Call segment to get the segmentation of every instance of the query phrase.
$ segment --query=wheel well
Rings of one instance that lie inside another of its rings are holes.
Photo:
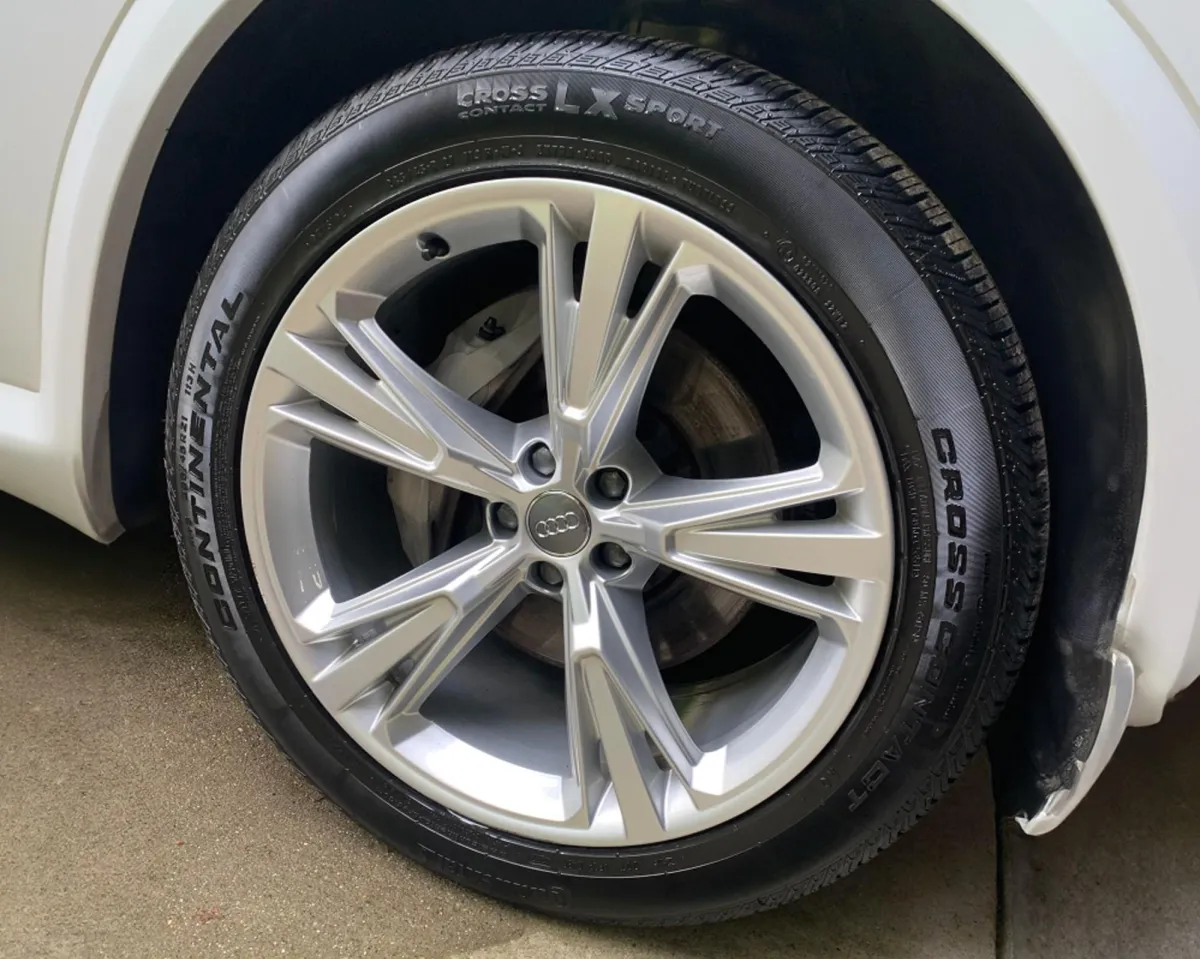
[[[1069,781],[1076,753],[1087,753],[1107,688],[1107,666],[1097,653],[1107,648],[1128,570],[1140,506],[1145,462],[1145,391],[1132,311],[1101,222],[1067,156],[1033,104],[985,50],[930,0],[649,0],[619,4],[593,0],[565,8],[553,0],[507,5],[448,0],[414,9],[382,0],[265,0],[226,43],[198,78],[164,141],[146,189],[127,260],[118,310],[110,388],[113,483],[118,514],[129,527],[161,510],[162,413],[173,346],[194,279],[224,220],[257,174],[290,139],[330,105],[380,75],[431,52],[504,32],[562,28],[601,28],[679,38],[732,52],[805,86],[855,118],[908,161],[952,210],[995,275],[1026,346],[1045,416],[1051,470],[1052,516],[1051,556],[1037,637],[1009,719],[992,751],[1008,788],[1005,808],[1029,810],[1041,796]]]

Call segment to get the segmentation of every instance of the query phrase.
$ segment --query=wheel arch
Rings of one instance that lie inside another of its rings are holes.
[[[845,110],[900,153],[943,198],[980,250],[1009,301],[1043,397],[1051,462],[1053,515],[1051,570],[1030,669],[1019,694],[1030,708],[999,737],[1002,777],[1021,786],[1008,800],[1015,811],[1071,779],[1076,758],[1087,753],[1107,688],[1107,661],[1134,552],[1147,460],[1146,398],[1140,337],[1162,299],[1137,295],[1167,278],[1185,303],[1200,303],[1194,282],[1146,264],[1122,235],[1131,215],[1110,161],[1094,157],[1093,150],[1116,151],[1130,175],[1157,175],[1156,165],[1121,141],[1132,117],[1095,79],[1095,53],[1030,0],[1016,2],[1008,22],[985,1],[908,0],[888,5],[849,0],[829,5],[735,4],[710,21],[688,22],[674,1],[581,5],[565,25],[555,3],[527,3],[520,12],[455,2],[422,9],[422,31],[387,34],[362,57],[328,57],[356,10],[377,10],[375,0],[350,0],[336,8],[303,0],[137,0],[118,31],[79,113],[56,198],[47,252],[43,319],[79,353],[78,394],[65,402],[79,453],[80,487],[97,514],[130,526],[153,512],[158,502],[162,399],[171,346],[196,272],[225,215],[269,158],[317,112],[385,70],[439,48],[509,30],[591,25],[667,35],[728,49],[797,81]],[[1185,643],[1200,596],[1193,586],[1175,601],[1172,622],[1190,618],[1178,641]],[[1115,120],[1108,129],[1069,116],[1080,95]],[[1097,0],[1070,0],[1115,31],[1111,9]],[[1164,699],[1173,674],[1146,691],[1150,715]],[[1021,50],[1032,35],[1042,59],[1057,60],[1061,78]],[[1170,209],[1154,211],[1167,230],[1180,230]],[[1164,672],[1184,656],[1177,649],[1161,656]],[[1154,64],[1136,62],[1148,90]],[[1105,43],[1141,43],[1129,30]],[[68,290],[53,277],[85,276]],[[1034,227],[1026,216],[1031,206],[1044,212]],[[1170,190],[1164,186],[1153,199],[1162,207]]]

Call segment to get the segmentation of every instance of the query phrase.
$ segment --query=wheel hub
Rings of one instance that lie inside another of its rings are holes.
[[[774,472],[779,468],[776,450],[757,405],[729,368],[696,338],[677,329],[665,343],[661,361],[650,382],[638,436],[662,471],[699,480]],[[659,567],[644,591],[648,627],[658,666],[668,668],[689,662],[709,651],[736,631],[754,605],[750,599],[715,585]],[[496,628],[499,635],[524,652],[552,665],[563,666],[564,640],[561,603],[537,594],[528,597]],[[614,472],[602,470],[596,477],[596,493],[606,496],[603,480]]]

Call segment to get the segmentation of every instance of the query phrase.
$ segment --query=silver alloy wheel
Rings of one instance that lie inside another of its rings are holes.
[[[325,708],[362,749],[409,786],[471,820],[530,838],[569,845],[616,846],[659,842],[716,826],[760,804],[802,772],[839,730],[864,688],[887,624],[895,559],[888,480],[870,418],[845,366],[816,322],[764,267],[705,225],[660,203],[613,188],[567,179],[515,178],[454,187],[401,207],[354,236],[323,263],[291,303],[268,344],[248,402],[242,445],[241,503],[247,545],[270,621],[295,665]],[[822,440],[817,462],[804,468],[746,479],[694,480],[663,475],[633,437],[639,408],[656,357],[684,304],[691,296],[714,296],[746,323],[778,359],[808,410]],[[536,245],[549,416],[517,425],[475,405],[430,376],[395,345],[374,318],[386,297],[441,261],[421,256],[430,233],[444,240],[450,256],[517,239]],[[490,521],[485,530],[392,581],[356,596],[335,598],[308,483],[314,440],[511,508],[521,520],[514,531]],[[795,644],[746,677],[732,677],[707,711],[681,717],[657,667],[647,635],[641,589],[659,563],[815,622],[814,640]],[[567,667],[555,697],[528,694],[499,721],[491,699],[512,698],[517,680],[497,679],[494,659],[470,669],[490,631],[530,590],[557,595],[563,601]],[[635,278],[646,261],[662,269],[636,316],[625,315]],[[600,496],[594,478],[601,469],[619,470],[629,486],[619,501]],[[837,502],[831,518],[793,521],[782,510],[828,500]],[[599,562],[601,544],[618,544],[632,560],[623,570]],[[546,478],[530,465],[530,452],[544,443],[553,454],[554,472]],[[580,296],[573,296],[573,258],[578,242],[588,243]],[[542,547],[534,527],[572,539],[570,550]],[[832,576],[832,585],[816,585],[784,571]]]

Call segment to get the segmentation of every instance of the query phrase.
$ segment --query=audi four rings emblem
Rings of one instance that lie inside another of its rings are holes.
[[[579,528],[581,524],[580,516],[573,510],[562,514],[542,520],[537,521],[534,525],[534,536],[539,539],[547,539]]]
[[[537,546],[546,553],[557,556],[569,556],[584,548],[590,538],[591,532],[587,510],[580,501],[570,494],[557,490],[550,490],[538,496],[530,506],[526,519],[527,528]]]

